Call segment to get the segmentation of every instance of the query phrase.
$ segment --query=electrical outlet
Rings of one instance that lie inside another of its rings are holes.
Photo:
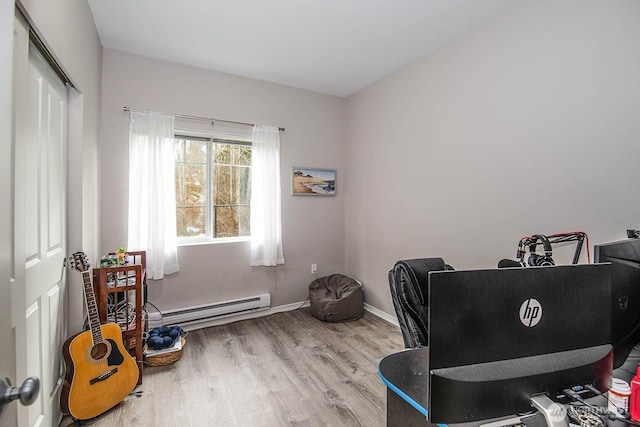
[[[311,267],[311,274],[314,275],[317,273],[317,264],[312,264]]]

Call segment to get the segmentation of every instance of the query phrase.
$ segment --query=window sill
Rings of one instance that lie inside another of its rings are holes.
[[[201,238],[187,239],[176,242],[178,247],[187,246],[209,245],[212,244],[235,243],[242,242],[250,242],[251,238],[250,236],[245,236],[241,237],[219,238],[213,239]]]

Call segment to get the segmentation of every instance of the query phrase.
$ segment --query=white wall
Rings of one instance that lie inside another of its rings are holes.
[[[345,122],[346,100],[187,66],[154,60],[106,49],[103,58],[103,93],[100,168],[102,216],[101,220],[102,254],[127,244],[128,160],[128,138],[129,114],[122,111],[124,106],[140,109],[286,127],[286,131],[281,133],[281,154],[282,206],[285,265],[276,267],[249,267],[249,242],[185,246],[179,248],[180,271],[160,281],[150,281],[148,299],[161,309],[169,309],[271,292],[273,307],[304,300],[311,279],[310,265],[317,262],[319,276],[344,272],[344,226]],[[337,197],[291,197],[291,170],[293,166],[310,166],[338,169]]]
[[[640,152],[640,4],[637,0],[530,0],[369,87],[348,99],[348,167],[346,205],[346,273],[369,283],[367,298],[371,305],[393,314],[386,274],[398,259],[439,256],[458,269],[495,267],[500,258],[514,258],[517,242],[522,236],[580,230],[588,234],[591,244],[625,238],[625,228],[640,228],[640,198],[636,198]],[[570,262],[573,247],[564,248],[559,261]]]

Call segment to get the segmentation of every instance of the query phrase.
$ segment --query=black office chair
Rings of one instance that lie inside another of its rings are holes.
[[[405,344],[405,348],[416,348],[428,345],[428,271],[454,270],[451,266],[446,264],[442,258],[421,258],[415,259],[398,261],[389,272],[388,277],[392,299]]]

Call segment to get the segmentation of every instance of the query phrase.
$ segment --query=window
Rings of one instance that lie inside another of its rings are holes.
[[[251,159],[251,143],[245,140],[183,135],[175,134],[175,171],[177,234],[179,241],[185,242],[237,237],[250,236]]]

